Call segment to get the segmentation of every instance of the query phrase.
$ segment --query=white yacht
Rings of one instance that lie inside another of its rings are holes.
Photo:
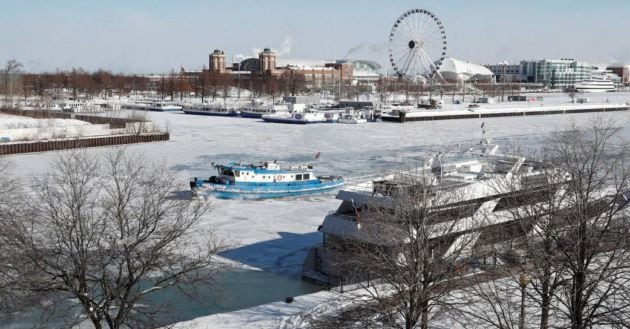
[[[346,113],[342,114],[340,118],[336,121],[339,123],[346,124],[363,124],[368,122],[367,118],[365,116],[363,111],[357,110],[352,110],[354,109],[350,110],[346,110]]]
[[[389,236],[380,231],[380,217],[369,212],[370,208],[376,207],[392,213],[399,193],[413,188],[420,181],[433,186],[436,192],[455,193],[460,199],[428,208],[436,226],[430,241],[436,253],[442,257],[456,257],[463,262],[472,261],[484,264],[495,264],[502,261],[501,256],[492,253],[484,254],[483,250],[495,250],[487,246],[508,241],[527,232],[512,229],[523,227],[510,215],[509,210],[522,205],[538,203],[560,191],[547,184],[542,170],[546,164],[518,156],[498,153],[499,145],[484,139],[480,144],[472,146],[469,150],[426,157],[424,163],[417,168],[367,180],[357,181],[339,192],[336,198],[341,201],[339,207],[328,214],[318,229],[323,235],[321,244],[311,248],[303,265],[302,274],[304,279],[335,285],[341,282],[338,278],[344,278],[346,282],[365,280],[365,277],[355,277],[342,266],[344,259],[353,255],[343,246],[357,242],[368,245],[381,246],[386,250],[391,242],[396,240],[395,235]],[[457,244],[467,240],[471,248],[456,255],[449,254]],[[516,191],[504,187],[506,181],[518,182]],[[477,226],[472,224],[481,218],[485,220]],[[515,235],[502,235],[498,232],[511,232]]]
[[[327,122],[327,119],[324,113],[315,109],[305,109],[304,111],[294,112],[279,113],[267,115],[262,115],[262,119],[267,122],[279,123],[298,124],[323,123]]]
[[[597,75],[587,79],[586,79],[581,82],[576,84],[575,87],[579,92],[603,92],[612,91],[616,89],[614,82],[605,75]]]

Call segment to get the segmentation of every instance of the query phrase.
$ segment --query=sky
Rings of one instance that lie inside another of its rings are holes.
[[[264,47],[271,47],[282,60],[331,60],[344,58],[369,59],[385,64],[387,57],[387,40],[393,24],[403,12],[415,8],[428,10],[436,14],[444,25],[448,44],[447,55],[455,58],[482,64],[517,62],[522,59],[573,58],[594,63],[630,63],[630,0],[329,0],[14,0],[0,0],[0,64],[14,58],[24,64],[24,69],[35,72],[61,70],[80,67],[87,70],[103,69],[125,73],[160,73],[178,69],[198,70],[208,63],[208,53],[217,48],[225,51],[228,62],[251,56]]]

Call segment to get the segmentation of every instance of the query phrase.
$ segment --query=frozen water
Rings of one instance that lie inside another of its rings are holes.
[[[463,148],[481,137],[481,123],[485,121],[486,137],[508,141],[516,148],[519,141],[526,141],[519,147],[531,147],[526,142],[573,123],[580,124],[592,119],[595,114],[552,115],[536,117],[498,118],[420,122],[402,124],[388,123],[374,123],[363,125],[338,125],[334,124],[300,125],[273,124],[251,119],[196,116],[174,113],[151,112],[147,115],[159,125],[170,128],[171,141],[160,143],[141,144],[126,146],[129,150],[143,152],[149,158],[161,161],[180,175],[183,191],[190,176],[205,177],[215,174],[209,162],[276,160],[294,163],[315,162],[317,173],[342,175],[347,178],[376,174],[397,169],[405,162],[413,162],[413,155],[458,144]],[[212,200],[214,210],[205,217],[204,223],[216,227],[220,233],[240,242],[243,247],[257,243],[256,247],[229,252],[225,255],[265,269],[272,269],[277,265],[286,270],[289,262],[296,269],[294,256],[320,239],[316,229],[327,212],[338,205],[333,193],[305,197],[275,200]],[[13,160],[15,173],[24,178],[41,174],[55,157],[57,153],[45,153],[8,156]],[[599,114],[622,127],[622,136],[630,137],[629,112]],[[97,148],[94,152],[105,152],[110,148]],[[321,152],[319,160],[314,160],[314,154]]]
[[[414,157],[428,151],[442,149],[449,145],[465,146],[478,141],[481,136],[481,122],[485,123],[486,137],[509,143],[513,147],[529,147],[538,138],[573,123],[583,124],[598,116],[609,120],[621,128],[621,136],[627,140],[630,135],[630,113],[620,112],[601,114],[578,114],[415,122],[403,124],[389,123],[373,123],[362,125],[344,125],[332,124],[298,125],[274,124],[252,119],[197,116],[174,113],[151,112],[146,115],[160,126],[170,129],[171,138],[169,142],[129,145],[128,150],[142,152],[150,159],[162,161],[180,176],[184,192],[190,176],[205,177],[215,174],[210,166],[210,162],[277,160],[293,163],[313,162],[318,174],[337,174],[348,178],[377,174],[397,169],[405,163],[414,164]],[[262,270],[288,273],[287,280],[296,280],[302,262],[309,247],[321,242],[321,234],[315,230],[328,212],[339,205],[333,193],[302,197],[271,200],[212,200],[212,211],[206,215],[201,224],[206,227],[215,227],[219,235],[238,242],[238,246],[221,256]],[[58,153],[49,153],[14,155],[7,157],[13,161],[15,174],[27,181],[30,176],[42,174]],[[98,148],[91,151],[99,153],[106,152],[109,148]],[[313,158],[316,152],[322,152],[318,161]],[[242,304],[247,308],[253,304]]]

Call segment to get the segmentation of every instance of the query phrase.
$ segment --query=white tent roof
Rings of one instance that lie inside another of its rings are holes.
[[[456,76],[462,79],[466,80],[474,76],[480,76],[489,77],[494,74],[487,68],[481,65],[463,61],[448,57],[443,60],[442,64],[439,69],[440,73],[447,76]]]

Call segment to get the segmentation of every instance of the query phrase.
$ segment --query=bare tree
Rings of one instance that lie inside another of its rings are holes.
[[[26,300],[26,294],[21,290],[17,284],[18,278],[17,272],[21,265],[20,251],[15,248],[11,238],[15,233],[14,229],[16,224],[20,222],[20,212],[23,208],[19,197],[20,191],[20,186],[18,180],[10,173],[11,165],[9,161],[4,158],[0,157],[0,313],[9,313],[19,308]]]
[[[577,95],[577,89],[573,86],[572,86],[565,89],[565,92],[570,99],[571,99],[571,103],[575,103],[575,99]]]
[[[210,232],[193,236],[191,231],[200,229],[195,225],[208,208],[202,201],[189,201],[173,197],[173,192],[179,191],[177,180],[161,166],[149,164],[139,154],[129,155],[122,149],[102,157],[75,152],[64,155],[54,164],[51,172],[36,183],[37,200],[31,200],[32,212],[24,221],[20,231],[11,242],[22,249],[27,261],[22,273],[22,288],[39,293],[48,292],[77,301],[86,317],[97,328],[107,327],[112,328],[158,325],[153,308],[138,307],[148,296],[168,287],[193,287],[197,284],[210,282],[217,268],[212,258],[220,248]]]
[[[534,307],[524,289],[519,289],[519,276],[517,272],[513,274],[509,274],[504,278],[475,283],[475,279],[470,281],[474,283],[463,289],[457,294],[451,298],[458,298],[463,302],[461,307],[450,314],[452,320],[456,323],[465,328],[480,328],[509,329],[532,328],[536,326],[532,317],[521,317],[521,311],[527,310],[527,314],[534,313]]]
[[[466,262],[475,239],[471,218],[473,214],[470,207],[454,207],[446,206],[464,200],[467,193],[466,189],[449,189],[435,183],[435,177],[430,170],[414,170],[413,173],[407,172],[400,173],[396,184],[386,184],[374,190],[386,193],[387,197],[375,197],[365,209],[358,209],[361,230],[356,241],[345,241],[337,248],[349,253],[341,262],[343,269],[359,282],[361,299],[366,301],[363,305],[371,310],[371,314],[380,316],[383,322],[389,326],[407,328],[428,328],[431,321],[442,315],[450,306],[445,299],[449,290],[442,282],[459,275],[460,266]],[[376,289],[371,283],[376,279],[378,283]]]
[[[559,291],[559,299],[562,305],[560,309],[568,319],[568,326],[575,329],[590,328],[594,326],[625,327],[630,326],[630,303],[627,297],[630,293],[630,254],[627,247],[628,215],[624,213],[630,175],[626,144],[620,140],[615,144],[615,137],[618,131],[610,123],[596,118],[593,123],[584,129],[574,126],[566,130],[554,133],[546,151],[554,165],[567,173],[566,195],[567,214],[562,217],[564,232],[555,239],[561,247],[561,261],[564,268],[563,276],[566,281]]]
[[[4,84],[5,104],[9,107],[13,107],[13,93],[14,89],[15,81],[21,71],[22,65],[21,63],[14,59],[12,59],[7,61],[5,67],[3,71],[4,79]]]
[[[576,126],[553,134],[544,143],[544,162],[536,175],[523,176],[517,175],[501,183],[501,188],[513,194],[511,198],[503,198],[501,203],[504,213],[520,225],[521,234],[513,236],[508,245],[500,246],[503,252],[510,252],[523,260],[506,268],[508,275],[516,277],[519,273],[527,278],[522,286],[521,309],[527,308],[529,316],[526,322],[522,310],[518,320],[532,325],[537,318],[539,328],[560,327],[565,328],[628,327],[630,265],[627,236],[629,222],[626,206],[628,202],[628,156],[624,141],[614,143],[617,130],[609,123],[596,118],[590,125],[581,128]],[[500,293],[497,283],[474,286],[468,290],[468,297],[481,305],[476,308],[470,308],[469,319],[482,320],[485,327],[504,328],[514,327],[515,309],[512,305],[514,293]],[[502,287],[515,290],[504,283]]]
[[[561,225],[566,215],[566,173],[551,163],[533,163],[536,174],[532,175],[528,172],[524,171],[497,181],[493,187],[496,191],[506,193],[511,196],[500,199],[498,210],[517,225],[514,229],[505,232],[507,244],[493,246],[495,254],[510,253],[520,259],[512,263],[504,270],[513,277],[526,276],[530,289],[527,304],[535,303],[538,307],[536,314],[540,319],[539,326],[543,329],[549,328],[549,322],[557,289],[563,284],[562,271],[563,267],[560,258],[560,247],[556,240],[565,228]],[[488,295],[487,291],[475,287],[473,293],[481,296]],[[500,315],[507,315],[502,309]]]

